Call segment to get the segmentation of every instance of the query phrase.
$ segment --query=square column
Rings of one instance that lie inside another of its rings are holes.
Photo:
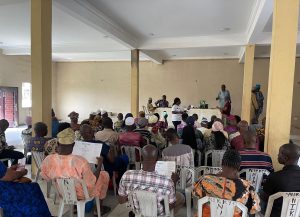
[[[253,77],[254,59],[255,45],[248,45],[246,46],[245,55],[244,71],[243,86],[243,92],[242,103],[241,120],[246,120],[249,124],[250,122],[252,117],[251,116],[251,103],[252,103],[251,99],[252,93]]]
[[[51,84],[52,76],[51,77],[52,69],[52,0],[31,0],[31,66],[32,88],[32,123],[40,122],[41,121],[47,124],[48,128],[48,135],[51,135],[51,118],[52,96]]]
[[[266,125],[265,140],[265,151],[271,155],[275,169],[277,170],[282,167],[278,162],[277,157],[279,149],[282,144],[288,143],[290,138],[291,120],[293,94],[294,76],[295,67],[296,49],[298,27],[299,5],[299,0],[275,0],[274,2],[272,36],[271,55],[270,62],[268,90],[267,107]]]
[[[131,112],[135,118],[136,117],[137,117],[139,110],[139,50],[137,49],[131,51]]]

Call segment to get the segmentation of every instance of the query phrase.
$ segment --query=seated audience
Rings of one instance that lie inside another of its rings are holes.
[[[123,114],[121,113],[120,112],[117,116],[117,120],[114,124],[114,129],[116,132],[120,132],[121,129],[124,121],[123,118]]]
[[[176,161],[176,165],[181,166],[194,167],[194,159],[193,152],[190,146],[182,144],[179,143],[179,138],[177,133],[175,129],[171,128],[169,128],[166,132],[166,137],[169,143],[169,146],[163,150],[162,154],[163,158],[163,160],[169,160]]]
[[[208,122],[208,129],[211,129],[214,122],[216,121],[214,120],[218,118],[214,115],[211,116],[211,120],[212,121]]]
[[[101,200],[105,198],[108,186],[109,178],[109,174],[105,171],[101,171],[101,167],[103,158],[99,156],[98,161],[97,169],[95,173],[93,173],[87,160],[81,156],[73,155],[72,153],[75,142],[75,136],[74,131],[70,128],[68,128],[58,133],[57,137],[58,141],[58,145],[57,149],[58,153],[47,156],[42,163],[41,170],[41,175],[44,179],[48,181],[57,178],[71,178],[82,179],[85,183],[87,187],[89,195],[92,197],[97,195]],[[83,189],[77,185],[76,191],[78,199],[84,199]],[[105,213],[108,212],[109,208],[100,207],[102,208],[101,212]]]
[[[163,120],[161,120],[160,115],[157,113],[155,113],[149,117],[149,126],[153,128],[151,129],[155,128],[161,132],[163,135],[165,131],[168,127],[168,123],[167,119],[168,115],[167,113],[164,113]]]
[[[243,134],[249,130],[248,122],[243,120],[242,122],[241,120],[237,126],[238,128],[238,131],[234,132],[231,132],[229,135],[229,141],[231,145],[232,148],[236,150],[240,150],[244,148],[244,141]]]
[[[74,132],[80,129],[80,125],[78,123],[79,114],[77,112],[73,111],[67,116],[70,118],[71,123],[71,127],[74,131]]]
[[[52,110],[52,138],[55,138],[57,136],[58,130],[59,122],[57,118],[53,109]]]
[[[155,115],[151,115],[148,120],[149,124],[150,127],[148,128],[152,135],[152,139],[155,144],[156,144],[159,149],[162,149],[166,147],[166,141],[164,137],[163,138],[162,133],[164,133],[164,128],[161,128],[161,124],[160,126],[158,119],[159,120],[157,116]]]
[[[169,107],[169,103],[166,99],[166,95],[164,95],[163,94],[162,99],[157,100],[155,103],[156,106],[159,107],[165,108]]]
[[[164,206],[159,202],[163,200],[163,196],[168,195],[170,209],[173,209],[175,206],[175,212],[183,205],[184,201],[184,197],[181,193],[177,192],[175,194],[175,188],[174,183],[178,182],[178,177],[173,173],[172,180],[166,177],[167,176],[160,175],[155,172],[155,167],[158,156],[158,150],[155,146],[151,145],[146,145],[142,150],[143,164],[141,170],[130,170],[125,173],[121,179],[118,192],[119,194],[119,202],[122,204],[127,202],[129,193],[136,190],[145,190],[151,192],[157,193],[157,200],[159,201],[157,209],[158,212],[157,215],[163,215],[164,211]],[[139,207],[137,203],[135,203],[135,207]]]
[[[223,156],[222,165],[222,172],[216,175],[205,175],[201,177],[194,185],[193,194],[200,199],[206,196],[214,197],[223,199],[232,200],[239,202],[243,204],[247,207],[250,214],[254,214],[260,211],[260,201],[258,196],[256,193],[254,188],[249,181],[239,178],[239,171],[241,160],[239,153],[235,150],[227,150]],[[205,204],[203,207],[202,217],[210,217],[210,210],[209,206]],[[234,213],[234,217],[241,217],[241,211],[237,208]]]
[[[230,146],[227,138],[227,134],[224,130],[223,124],[219,121],[215,121],[212,126],[212,131],[210,136],[205,138],[205,152],[211,150],[224,150],[228,149]]]
[[[201,124],[198,122],[199,116],[198,118],[198,114],[193,114],[192,117],[194,118],[195,122],[194,127],[197,128],[201,128]]]
[[[139,118],[137,124],[138,129],[137,127],[137,129],[133,130],[133,132],[140,133],[143,137],[145,139],[149,142],[153,141],[152,140],[152,136],[149,130],[148,129],[148,120],[145,118]]]
[[[135,118],[134,121],[137,127],[138,127],[137,124],[138,124],[138,120],[141,118],[145,118],[146,116],[145,112],[143,111],[139,111],[138,113],[138,117]]]
[[[24,153],[25,157],[27,157],[28,147],[30,143],[32,135],[32,118],[31,116],[27,116],[25,120],[25,122],[27,126],[27,128],[22,131],[21,134],[22,142],[24,146]]]
[[[48,129],[46,124],[42,122],[37,122],[34,126],[34,128],[35,136],[31,138],[30,145],[28,146],[28,150],[31,151],[44,152],[44,147],[45,143],[49,140],[49,138],[45,138],[48,132]]]
[[[155,110],[157,108],[152,105],[152,99],[153,98],[149,97],[147,105],[147,108],[149,113],[153,113]]]
[[[269,171],[270,173],[274,172],[272,161],[271,157],[266,153],[256,150],[256,136],[255,132],[251,131],[246,131],[243,136],[244,140],[245,148],[239,151],[239,152],[241,156],[241,164],[240,169],[248,169],[252,168],[261,169],[265,169]]]
[[[8,146],[6,139],[5,132],[9,126],[9,122],[5,119],[1,119],[0,122],[0,159],[3,159],[8,158],[13,160],[12,163],[12,165],[14,165],[18,163],[18,159],[20,159],[24,158],[24,154],[20,152],[16,151],[14,151],[15,147],[13,146]],[[4,163],[7,164],[7,162]]]
[[[33,217],[51,217],[48,207],[38,183],[30,183],[31,181],[27,178],[22,177],[27,174],[27,170],[23,169],[19,170],[16,164],[8,168],[1,162],[0,163],[0,206],[3,210],[4,217],[16,217],[20,216]]]
[[[125,116],[122,126],[120,132],[122,132],[126,131],[126,129],[125,120],[129,117],[133,117],[132,113],[127,113]]]
[[[225,128],[224,129],[228,134],[229,135],[238,131],[237,123],[236,120],[235,116],[231,115],[229,115],[228,117],[227,115],[226,121],[227,119],[227,124]]]
[[[108,116],[108,112],[106,110],[102,110],[101,112],[101,116],[102,120],[103,118],[107,118]]]
[[[279,150],[278,158],[278,162],[283,165],[284,165],[283,169],[273,173],[268,176],[266,181],[263,186],[263,190],[261,193],[261,200],[267,204],[269,196],[270,196],[278,192],[300,192],[300,168],[298,162],[300,155],[300,146],[292,143],[288,143],[281,146]],[[282,198],[275,200],[273,206],[271,216],[274,217],[280,217],[281,215],[282,202]]]
[[[145,142],[141,134],[133,131],[135,129],[134,118],[132,117],[128,117],[125,119],[126,131],[127,132],[120,133],[119,136],[119,144],[121,145],[134,146],[143,147],[145,143]]]
[[[95,135],[95,139],[103,142],[108,143],[112,145],[116,145],[118,141],[118,133],[113,130],[113,123],[111,118],[107,117],[102,119],[102,125],[104,129],[102,131],[98,131]]]
[[[256,131],[257,137],[259,144],[259,150],[262,151],[264,150],[264,146],[265,134],[265,126],[266,118],[265,116],[262,120],[261,128],[257,128]]]
[[[202,143],[203,139],[203,135],[202,134],[199,130],[195,129],[194,124],[194,118],[191,116],[186,119],[186,123],[187,125],[183,128],[182,137],[182,143],[186,145],[189,145],[194,151],[198,149],[202,149],[203,147]]]
[[[209,134],[207,132],[209,131],[208,127],[208,123],[207,118],[203,117],[200,124],[200,127],[196,128],[200,131],[202,131],[200,132],[204,135],[205,134]]]
[[[187,113],[185,112],[183,113],[182,114],[182,119],[181,123],[177,126],[177,132],[180,138],[182,138],[182,136],[183,128],[187,125],[186,122],[187,118],[189,117]]]

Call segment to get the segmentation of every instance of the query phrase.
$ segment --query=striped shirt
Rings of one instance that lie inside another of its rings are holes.
[[[128,196],[129,193],[136,190],[143,190],[155,193],[157,194],[158,215],[163,215],[164,211],[163,205],[160,203],[163,199],[163,196],[167,195],[169,200],[169,204],[173,204],[176,200],[175,189],[173,181],[165,176],[160,175],[155,172],[151,172],[140,170],[130,170],[125,172],[121,179],[118,192],[120,196]],[[134,200],[134,205],[137,210],[139,210],[138,202]]]
[[[261,169],[265,169],[272,173],[274,171],[271,157],[266,153],[253,149],[243,149],[239,151],[239,152],[241,156],[241,163],[240,170],[245,169],[252,168]]]

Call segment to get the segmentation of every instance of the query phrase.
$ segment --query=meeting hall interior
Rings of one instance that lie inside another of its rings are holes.
[[[178,217],[300,217],[300,34],[299,0],[64,0],[0,0],[0,217],[65,217],[69,216],[88,217],[153,217],[157,216]]]

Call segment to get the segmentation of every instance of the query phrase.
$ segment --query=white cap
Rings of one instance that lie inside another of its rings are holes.
[[[148,120],[149,124],[154,124],[158,122],[158,117],[155,115],[151,115]]]
[[[127,117],[125,120],[125,124],[126,126],[130,126],[134,125],[134,118],[132,117]]]

